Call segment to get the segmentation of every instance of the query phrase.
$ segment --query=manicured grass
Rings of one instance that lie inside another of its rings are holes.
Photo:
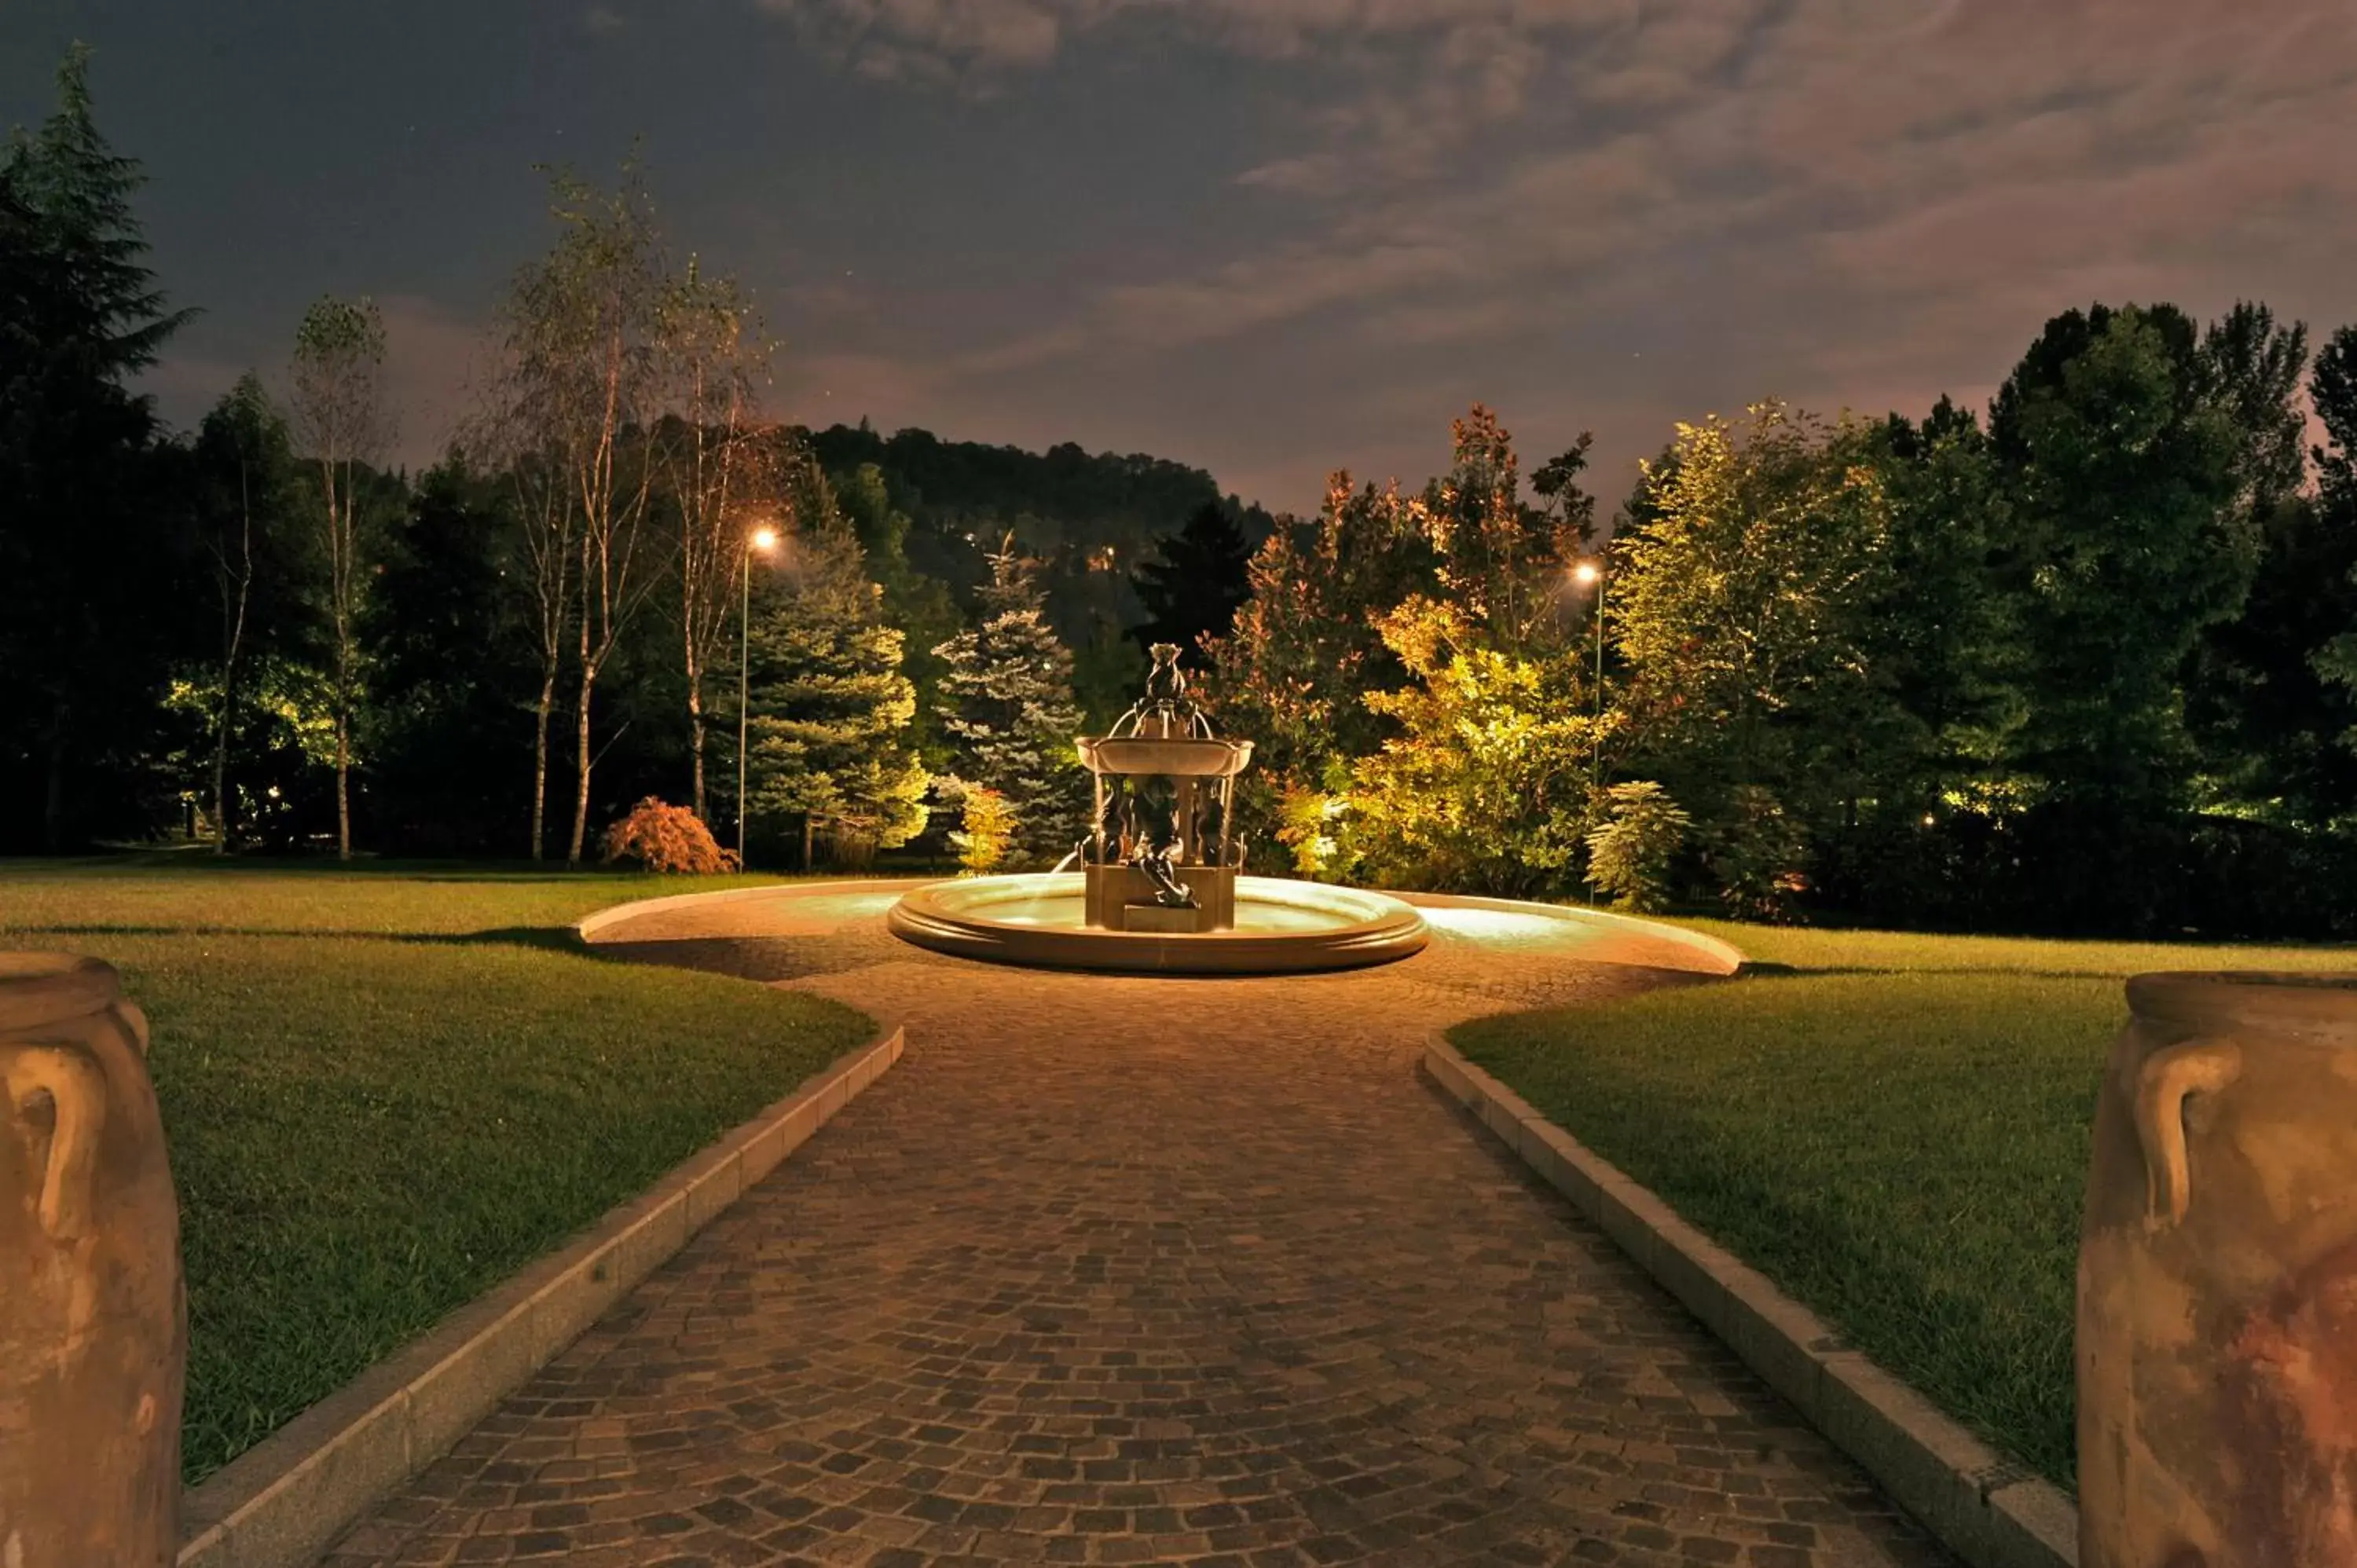
[[[2344,969],[2357,966],[2351,949],[2170,946],[1785,929],[1690,921],[1749,953],[1766,972],[1726,983],[1655,993],[1606,1007],[1555,1010],[1478,1021],[1453,1031],[1458,1047],[1685,1217],[1836,1325],[1852,1341],[2011,1455],[2067,1488],[2073,1487],[2072,1325],[2075,1258],[2094,1100],[2104,1058],[2127,1015],[2120,983],[2128,974],[2163,969]]]
[[[192,1482],[664,1172],[873,1033],[869,1020],[824,1000],[706,974],[607,962],[573,950],[561,926],[589,911],[636,897],[771,881],[431,868],[216,865],[198,856],[79,863],[0,862],[0,947],[70,950],[113,961],[154,1025],[152,1059],[181,1207],[192,1330],[185,1469]]]

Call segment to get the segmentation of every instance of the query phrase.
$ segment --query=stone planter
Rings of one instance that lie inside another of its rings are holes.
[[[137,1007],[121,998],[115,971],[98,961],[55,954],[0,953],[0,1565],[26,1568],[167,1568],[178,1552],[179,1439],[188,1337],[176,1208],[156,1102],[145,1065],[146,1025]]]
[[[2076,1352],[2082,1568],[2308,1568],[2357,1563],[2357,975],[2162,973],[2136,977],[2126,986],[2133,1019],[2113,1047],[2101,1091],[2079,1262]]]

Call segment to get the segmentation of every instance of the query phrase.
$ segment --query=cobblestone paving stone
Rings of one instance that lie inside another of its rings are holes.
[[[1203,1568],[1321,1564],[1934,1565],[1951,1562],[1600,1235],[1420,1079],[1414,1064],[1433,1030],[1479,1011],[1619,993],[1667,977],[1522,949],[1504,956],[1445,934],[1424,954],[1377,972],[1268,981],[1134,979],[1014,971],[922,954],[890,939],[870,908],[849,906],[837,930],[764,941],[759,902],[644,916],[600,935],[609,951],[793,980],[909,1027],[904,1062],[328,1557],[326,1568],[554,1560],[576,1565],[1189,1563]]]

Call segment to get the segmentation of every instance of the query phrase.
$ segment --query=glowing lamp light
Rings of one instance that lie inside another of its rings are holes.
[[[773,549],[779,542],[779,535],[774,529],[765,526],[756,530],[751,536],[751,543],[755,548],[765,552]]]
[[[1572,573],[1573,579],[1582,586],[1593,585],[1601,575],[1599,567],[1593,562],[1582,561],[1574,566]]]

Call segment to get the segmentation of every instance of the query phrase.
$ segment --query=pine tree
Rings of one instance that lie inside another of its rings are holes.
[[[1043,618],[1044,597],[1033,579],[1030,564],[1017,556],[1010,538],[989,560],[993,577],[982,589],[981,622],[932,650],[947,666],[939,684],[956,770],[961,779],[1003,796],[1015,819],[1015,851],[1025,861],[1052,863],[1071,848],[1087,828],[1087,782],[1072,742],[1082,722],[1072,694],[1072,658]]]
[[[830,840],[835,859],[862,864],[878,848],[898,847],[923,829],[927,816],[921,800],[931,779],[906,736],[915,711],[914,687],[902,671],[902,633],[879,619],[877,587],[867,580],[856,540],[831,510],[816,515],[789,538],[785,565],[774,574],[757,571],[748,649],[748,821],[767,827],[799,828],[803,864],[810,864],[822,833]]]
[[[1252,594],[1248,570],[1254,548],[1228,510],[1214,501],[1193,512],[1178,532],[1157,541],[1155,557],[1141,564],[1132,577],[1139,599],[1152,618],[1131,632],[1143,647],[1166,642],[1178,646],[1189,666],[1202,663],[1201,639],[1229,636],[1238,608]]]
[[[37,133],[18,133],[0,154],[0,496],[5,496],[0,557],[0,817],[40,822],[42,846],[57,850],[95,830],[102,815],[122,827],[157,803],[144,763],[175,642],[192,631],[191,596],[175,587],[195,563],[163,497],[145,493],[154,479],[155,423],[147,401],[124,386],[190,313],[168,311],[144,263],[145,248],[130,199],[143,180],[137,163],[114,152],[95,126],[88,81],[89,50],[78,45],[59,70],[57,110]]]

